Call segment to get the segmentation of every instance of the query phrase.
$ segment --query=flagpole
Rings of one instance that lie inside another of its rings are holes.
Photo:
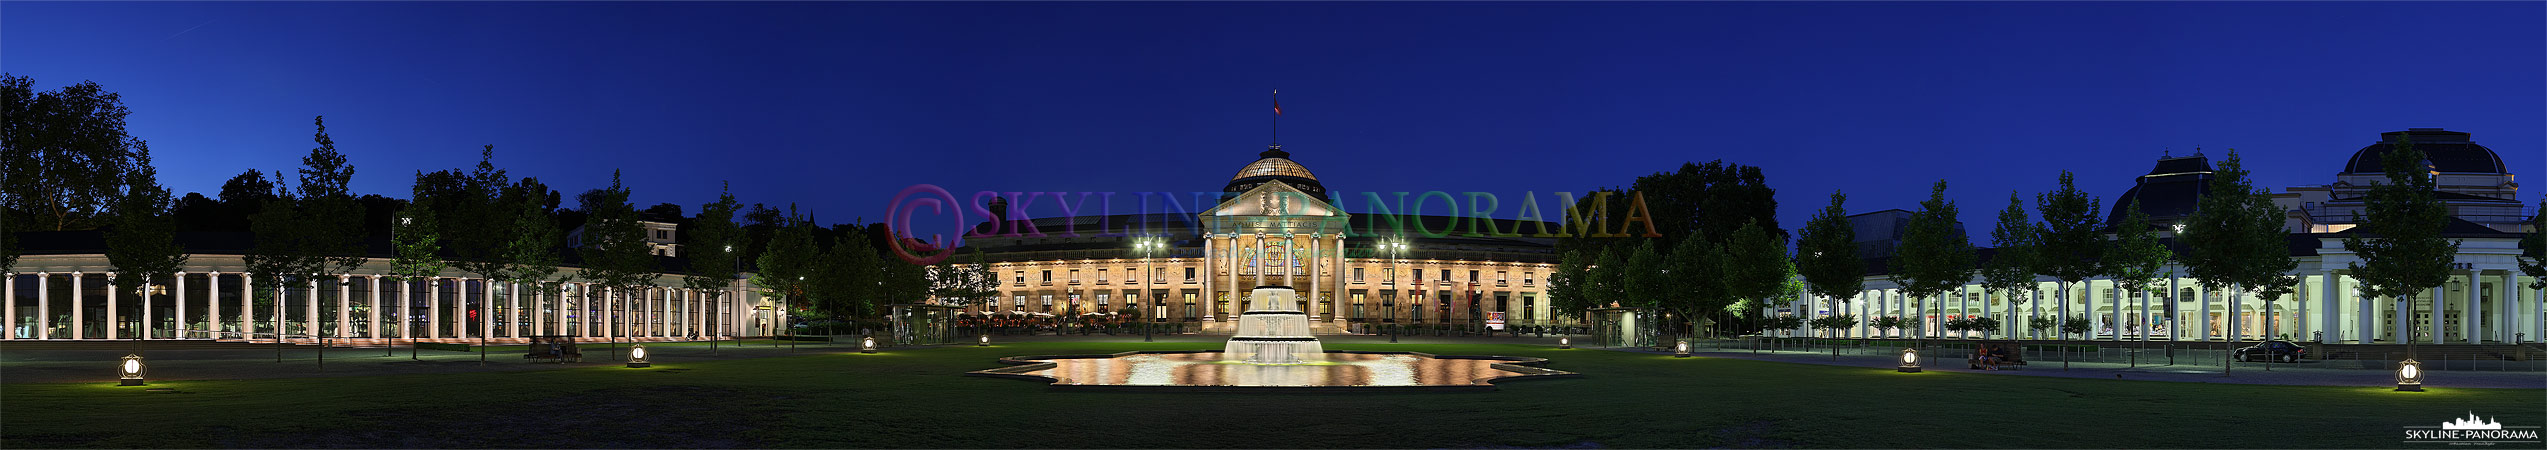
[[[1273,91],[1274,114],[1272,132],[1272,145],[1278,148],[1278,130],[1279,116],[1281,112],[1278,99],[1278,89]]]

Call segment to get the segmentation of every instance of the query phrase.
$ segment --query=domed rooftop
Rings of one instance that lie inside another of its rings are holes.
[[[2469,133],[2449,131],[2437,128],[2410,128],[2405,131],[2382,133],[2382,140],[2358,150],[2348,161],[2342,173],[2349,174],[2383,174],[2381,159],[2400,135],[2406,136],[2418,151],[2425,153],[2434,170],[2441,172],[2499,174],[2509,173],[2498,154],[2490,149],[2472,142]]]
[[[2131,203],[2138,202],[2142,212],[2150,217],[2154,224],[2170,224],[2178,221],[2194,212],[2201,197],[2208,194],[2209,183],[2215,173],[2206,156],[2197,153],[2194,157],[2161,157],[2149,173],[2137,178],[2134,186],[2113,200],[2107,221],[2109,225],[2122,223]]]
[[[1223,191],[1233,193],[1244,192],[1270,181],[1280,181],[1314,197],[1325,198],[1327,194],[1323,186],[1304,166],[1289,158],[1289,153],[1281,150],[1279,146],[1272,146],[1259,154],[1260,159],[1250,163],[1238,171]]]

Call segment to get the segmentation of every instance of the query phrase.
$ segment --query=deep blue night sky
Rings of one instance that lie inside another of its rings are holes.
[[[918,182],[958,191],[1188,191],[1217,189],[1268,141],[1269,90],[1283,90],[1282,143],[1334,191],[1487,191],[1509,196],[1591,188],[1624,185],[1635,176],[1717,158],[1764,168],[1781,201],[1781,223],[1794,229],[1835,189],[1850,192],[1852,212],[1915,207],[1930,182],[1945,177],[1980,243],[2011,189],[2032,197],[2069,169],[2099,198],[2118,195],[2164,151],[2242,149],[2266,187],[2327,184],[2345,157],[2387,131],[2429,126],[2472,132],[2520,174],[2540,177],[2547,128],[2547,7],[2539,3],[1722,3],[1476,4],[712,3],[11,3],[0,5],[0,66],[46,90],[88,79],[126,96],[132,133],[151,142],[171,189],[208,193],[244,169],[291,170],[311,147],[311,115],[328,115],[329,132],[357,166],[356,190],[405,197],[414,172],[469,166],[486,143],[515,176],[537,176],[568,194],[606,184],[612,168],[624,169],[640,206],[674,201],[694,212],[727,179],[744,203],[801,203],[825,223],[880,219],[893,192]]]

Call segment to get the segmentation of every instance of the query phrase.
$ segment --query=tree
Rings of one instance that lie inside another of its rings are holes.
[[[652,249],[645,240],[645,231],[638,218],[636,209],[628,202],[631,192],[622,184],[619,171],[615,170],[609,188],[592,190],[578,196],[580,207],[587,215],[578,252],[585,266],[576,276],[610,290],[603,302],[617,302],[641,288],[651,287],[660,274]]]
[[[1996,253],[1980,270],[1984,288],[1999,296],[2009,299],[2008,317],[2010,322],[2015,322],[2015,306],[2031,295],[2036,287],[2033,269],[2036,259],[2036,239],[2040,232],[2028,217],[2021,198],[2012,190],[2008,207],[1999,213],[1997,223],[1991,234]]]
[[[536,178],[524,177],[507,189],[499,208],[510,213],[494,215],[492,225],[501,225],[508,229],[498,278],[541,293],[544,298],[560,292],[553,283],[564,281],[565,276],[558,274],[562,258],[558,250],[561,241],[556,220],[549,202],[553,192]]]
[[[812,225],[794,212],[791,205],[791,211],[770,239],[767,250],[761,253],[756,264],[757,271],[751,280],[755,286],[778,295],[783,302],[793,305],[802,300],[807,291],[807,283],[819,254],[814,238]]]
[[[449,242],[447,246],[453,256],[452,267],[488,279],[509,279],[508,270],[514,268],[509,259],[516,226],[522,212],[518,205],[509,204],[523,202],[522,194],[513,189],[507,173],[491,163],[493,145],[486,145],[481,151],[481,159],[470,173],[462,174],[452,170],[452,177],[458,181],[455,192],[439,192],[437,201],[447,214],[444,233]]]
[[[38,216],[42,227],[57,231],[87,229],[116,220],[107,215],[123,194],[141,142],[125,132],[125,118],[129,113],[117,93],[107,92],[94,82],[86,82],[40,93],[33,90],[30,77],[0,75],[0,208]]]
[[[1605,307],[1628,304],[1625,298],[1625,276],[1628,270],[1626,255],[1620,254],[1614,246],[1603,248],[1596,259],[1589,278],[1590,282],[1586,285],[1585,296],[1592,301],[1595,307]]]
[[[1794,265],[1812,294],[1829,300],[1835,314],[1842,309],[1840,302],[1862,293],[1864,273],[1863,263],[1856,251],[1855,237],[1844,206],[1846,194],[1836,191],[1830,196],[1831,202],[1806,223],[1798,239]],[[1815,326],[1830,330],[1837,329],[1815,322]]]
[[[448,265],[441,255],[440,224],[431,197],[419,194],[414,202],[393,216],[391,274],[398,281],[400,292],[411,292],[413,282],[439,276]],[[412,326],[411,317],[402,316],[390,321],[400,327]],[[413,187],[420,192],[423,188],[422,183]],[[403,306],[397,310],[403,314],[408,308]],[[425,175],[419,171],[416,176],[421,179]],[[393,298],[402,303],[406,298]]]
[[[703,292],[709,304],[717,304],[719,298],[724,295],[738,275],[739,250],[743,247],[741,229],[734,223],[734,216],[740,205],[731,194],[729,185],[720,192],[717,202],[704,204],[685,235],[689,240],[685,254],[689,264],[683,282],[686,287]],[[720,321],[710,320],[712,326]]]
[[[1891,259],[1891,279],[1901,287],[1905,295],[1917,303],[1942,294],[1970,282],[1977,258],[1965,234],[1956,226],[1959,214],[1953,202],[1945,199],[1946,182],[1941,180],[1933,184],[1930,198],[1921,203],[1921,209],[1914,214],[1907,225],[1901,245]],[[1924,335],[1925,318],[1914,317],[1912,326],[1919,327]]]
[[[2154,226],[2136,199],[2125,204],[2126,214],[2124,220],[2113,227],[2115,238],[2109,241],[2102,260],[2102,272],[2114,282],[2116,288],[2126,292],[2141,293],[2153,288],[2173,253],[2160,241]],[[2124,308],[2118,303],[2115,316],[2119,319]],[[2116,335],[2119,340],[2121,330],[2117,324]]]
[[[943,305],[962,307],[987,303],[996,298],[998,282],[995,274],[991,272],[987,263],[987,258],[979,248],[973,248],[969,254],[971,262],[958,264],[953,257],[943,259],[931,269],[932,289],[931,294]],[[1131,307],[1147,300],[1136,296],[1126,300],[1126,311],[1139,312],[1138,308]]]
[[[1665,273],[1667,267],[1662,255],[1655,249],[1652,240],[1643,240],[1629,252],[1623,266],[1622,281],[1623,303],[1665,313],[1668,317],[1688,318],[1691,298],[1684,295],[1676,295],[1673,275]],[[1679,327],[1667,328],[1677,332]]]
[[[275,192],[259,206],[259,212],[250,217],[251,229],[255,239],[253,245],[242,257],[253,288],[256,307],[273,307],[280,298],[279,293],[286,287],[297,285],[297,281],[310,279],[310,274],[318,272],[323,262],[308,252],[306,225],[300,215],[288,185],[278,179]],[[248,317],[269,317],[257,311],[241,311]],[[275,332],[282,333],[281,324],[277,322]],[[253,333],[254,329],[244,329],[242,333]]]
[[[1796,276],[1793,260],[1786,252],[1787,244],[1781,236],[1774,235],[1752,222],[1736,230],[1724,246],[1724,262],[1721,266],[1722,277],[1727,296],[1744,300],[1755,306],[1746,312],[1745,317],[1757,317],[1780,299],[1792,297],[1788,282]]]
[[[2176,238],[2188,245],[2187,269],[2206,289],[2228,291],[2231,317],[2238,315],[2239,295],[2233,288],[2260,295],[2267,300],[2295,291],[2295,276],[2289,275],[2298,265],[2289,255],[2287,231],[2283,228],[2288,212],[2272,203],[2268,191],[2255,186],[2238,153],[2233,148],[2214,174],[2208,193],[2202,198],[2196,211],[2186,219],[2182,233]],[[2230,320],[2229,341],[2236,341],[2236,320]]]
[[[1670,276],[1662,278],[1669,288],[1666,294],[1673,297],[1665,311],[1674,312],[1678,321],[1671,324],[1674,330],[1680,330],[1700,320],[1699,312],[1715,315],[1727,311],[1727,306],[1732,306],[1734,297],[1729,294],[1729,279],[1723,247],[1712,240],[1699,236],[1692,236],[1677,241],[1663,261],[1663,267],[1671,271]],[[1627,267],[1631,271],[1640,270],[1631,262]]]
[[[319,146],[303,159],[300,207],[306,209],[298,217],[305,223],[300,227],[302,252],[315,263],[315,272],[306,273],[311,284],[329,275],[349,273],[363,265],[367,260],[364,241],[367,234],[361,221],[366,215],[350,189],[350,182],[356,170],[344,155],[336,150],[323,122],[323,115],[313,119],[317,129],[314,140]]]
[[[1589,296],[1592,274],[1588,263],[1580,250],[1567,250],[1560,257],[1560,263],[1547,280],[1547,295],[1550,306],[1555,315],[1561,317],[1577,317],[1601,305],[1593,301]]]
[[[2095,214],[2100,207],[2098,200],[2076,189],[2072,173],[2063,170],[2057,190],[2037,195],[2037,209],[2043,219],[2034,242],[2034,273],[2050,276],[2060,281],[2055,317],[2067,317],[2067,305],[2070,300],[2070,286],[2096,274],[2104,245]]]
[[[2361,259],[2348,265],[2365,298],[2394,298],[2410,304],[2418,292],[2445,283],[2449,277],[2450,265],[2461,241],[2442,238],[2441,232],[2450,219],[2444,205],[2435,198],[2436,181],[2424,154],[2415,148],[2405,135],[2400,133],[2380,161],[2387,182],[2375,185],[2367,192],[2365,202],[2366,218],[2356,215],[2359,233],[2345,237],[2344,246]],[[2396,330],[2397,340],[2411,342],[2413,335],[2408,329]]]
[[[185,249],[176,243],[173,234],[177,225],[169,208],[172,203],[170,191],[157,182],[147,145],[137,145],[135,149],[136,169],[128,171],[125,192],[116,202],[114,226],[106,235],[108,247],[105,255],[117,271],[113,282],[120,291],[140,291],[143,307],[147,311],[151,296],[147,288],[153,280],[175,277],[188,259]]]

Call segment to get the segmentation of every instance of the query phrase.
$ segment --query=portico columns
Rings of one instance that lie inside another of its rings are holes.
[[[206,338],[217,339],[222,328],[221,311],[219,300],[219,281],[220,273],[216,271],[207,272],[207,297]]]
[[[376,275],[366,276],[366,285],[370,306],[367,310],[367,326],[364,334],[364,338],[376,339],[380,337],[380,314],[383,306],[381,293],[381,277]]]
[[[2497,295],[2496,318],[2492,332],[2493,338],[2499,341],[2517,343],[2513,334],[2518,314],[2521,310],[2515,293],[2518,289],[2516,271],[2505,270],[2497,282],[2495,291]]]
[[[120,290],[114,283],[118,272],[107,272],[103,274],[106,280],[105,289],[105,299],[103,335],[105,339],[112,340],[118,339],[120,322],[118,318],[118,295]]]
[[[240,318],[238,332],[242,339],[252,338],[254,313],[253,305],[254,289],[254,284],[250,273],[243,272],[238,275],[241,279],[239,291],[240,295]]]
[[[186,283],[186,273],[181,271],[176,274],[174,281],[175,291],[175,330],[172,337],[178,339],[186,338],[185,331],[189,323],[190,318],[187,314]],[[9,294],[13,299],[14,293],[13,289]],[[15,277],[11,277],[12,282]]]
[[[1307,276],[1312,279],[1307,304],[1302,306],[1313,322],[1327,320],[1319,312],[1316,305],[1322,296],[1323,279],[1320,270],[1324,265],[1322,256],[1319,251],[1323,248],[1323,239],[1319,234],[1313,233],[1309,237],[1311,245],[1311,252],[1308,258],[1303,258],[1307,267],[1305,271]]]
[[[440,311],[444,308],[440,294],[441,278],[437,277],[427,277],[428,291],[427,338],[440,338],[442,334],[442,322],[440,318]]]
[[[36,336],[41,340],[50,340],[51,334],[49,305],[50,305],[48,273],[38,272],[36,276],[38,291],[38,301],[36,305],[37,311],[35,315],[37,319]]]
[[[82,276],[82,272],[71,272],[70,279],[72,312],[71,317],[71,339],[77,340],[85,338],[84,327],[84,306]]]
[[[2480,335],[2481,326],[2484,308],[2480,305],[2483,299],[2481,294],[2483,282],[2479,271],[2471,270],[2468,274],[2468,280],[2465,291],[2465,299],[2462,310],[2463,317],[2461,321],[2462,335],[2468,344],[2481,344],[2483,340]]]
[[[351,333],[350,320],[350,310],[352,305],[350,285],[351,275],[338,275],[339,285],[338,296],[335,305],[337,319],[337,324],[335,328],[336,336],[340,338],[345,337]]]
[[[2445,342],[2444,322],[2443,320],[2446,313],[2446,290],[2442,287],[2437,286],[2430,288],[2429,300],[2430,304],[2429,308],[2431,312],[2427,320],[2430,332],[2428,342],[2434,344],[2440,344]]]
[[[2315,300],[2320,304],[2318,309],[2323,315],[2319,320],[2319,330],[2322,334],[2318,340],[2321,344],[2333,344],[2339,339],[2340,299],[2341,295],[2339,275],[2330,270],[2326,270],[2321,274],[2320,293]]]
[[[5,335],[0,337],[10,340],[19,339],[17,315],[15,282],[18,275],[14,273],[5,273],[5,280],[0,282],[4,287],[0,287],[0,299],[5,299],[5,305],[0,307],[0,330],[5,330]]]

